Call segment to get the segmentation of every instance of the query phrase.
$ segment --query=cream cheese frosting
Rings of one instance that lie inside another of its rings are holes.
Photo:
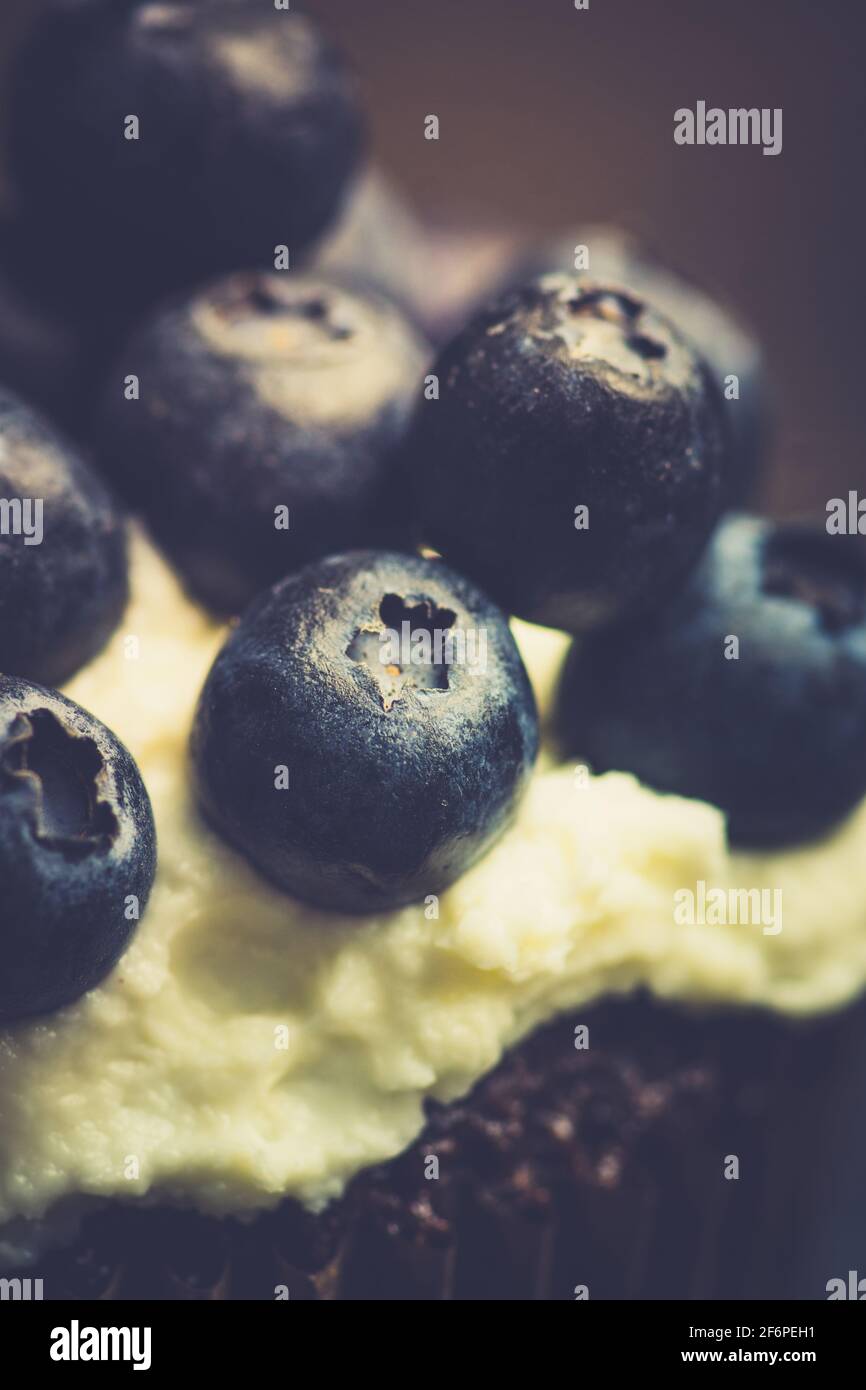
[[[0,1256],[14,1262],[61,1235],[65,1218],[86,1199],[156,1196],[218,1214],[252,1214],[291,1194],[316,1210],[338,1195],[355,1172],[404,1150],[422,1128],[425,1099],[452,1100],[493,1067],[507,1048],[559,1011],[577,1011],[597,997],[645,986],[663,998],[691,1003],[761,1005],[795,1015],[840,1007],[866,984],[866,803],[821,842],[770,854],[729,853],[722,814],[705,804],[657,794],[623,773],[592,777],[582,765],[557,766],[546,750],[513,827],[488,856],[441,897],[378,918],[344,918],[305,907],[273,888],[203,824],[192,800],[185,749],[197,696],[225,632],[188,599],[156,550],[138,533],[133,540],[133,598],[120,630],[104,653],[70,683],[66,692],[114,730],[135,755],[151,795],[159,834],[160,863],[153,896],[131,947],[104,984],[55,1015],[0,1030]],[[568,638],[517,622],[513,627],[545,714]],[[743,890],[765,890],[760,920],[733,921]]]

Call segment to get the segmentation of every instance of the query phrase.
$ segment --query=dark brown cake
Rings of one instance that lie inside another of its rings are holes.
[[[850,1029],[862,1025],[864,1010],[797,1025],[760,1012],[691,1014],[639,998],[606,1004],[555,1021],[517,1048],[463,1102],[429,1108],[428,1126],[417,1142],[391,1162],[358,1175],[343,1199],[315,1218],[290,1201],[250,1224],[210,1219],[167,1208],[109,1206],[89,1220],[75,1249],[54,1253],[38,1271],[47,1299],[575,1299],[584,1285],[590,1298],[787,1297],[794,1287],[797,1248],[809,1239],[810,1155],[822,1136],[821,1105],[833,1103],[827,1081],[838,1074]],[[589,1048],[574,1048],[576,1024],[589,1027]],[[739,1179],[724,1177],[732,1155],[739,1159]],[[439,1179],[427,1176],[437,1158]]]

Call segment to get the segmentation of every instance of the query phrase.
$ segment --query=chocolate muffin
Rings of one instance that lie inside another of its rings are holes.
[[[813,1097],[837,1074],[852,1031],[863,1026],[863,1008],[852,1010],[842,1020],[783,1025],[763,1014],[721,1015],[680,1013],[642,997],[587,1009],[579,1026],[566,1017],[550,1024],[516,1049],[460,1103],[429,1107],[423,1134],[399,1157],[358,1177],[341,1200],[315,1216],[292,1200],[247,1225],[163,1208],[113,1207],[90,1218],[76,1244],[20,1274],[43,1279],[46,1300],[158,1299],[216,1301],[228,1299],[501,1300],[784,1298],[821,1295],[806,1258],[811,1227],[797,1178],[816,1158],[821,1142]],[[739,1178],[725,1176],[732,1154],[741,1162]],[[589,1047],[575,1046],[577,1028],[588,1030]],[[828,1111],[837,1099],[832,1087],[822,1097]]]

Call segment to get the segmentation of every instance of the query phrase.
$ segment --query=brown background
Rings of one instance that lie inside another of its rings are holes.
[[[501,230],[551,230],[588,220],[613,220],[643,234],[665,258],[726,298],[753,324],[766,348],[776,389],[777,433],[763,497],[778,514],[824,507],[827,498],[852,487],[866,491],[866,460],[863,449],[866,275],[863,265],[866,6],[858,0],[590,0],[590,10],[578,13],[572,0],[307,0],[309,7],[348,50],[361,76],[377,155],[430,221],[484,223]],[[784,147],[776,159],[753,147],[678,147],[673,142],[673,111],[700,99],[711,105],[784,108]],[[42,0],[1,0],[0,52],[10,52],[15,32]],[[440,142],[423,139],[424,116],[440,116]]]
[[[823,505],[841,489],[866,486],[866,458],[862,447],[866,337],[861,320],[866,288],[863,239],[866,6],[855,0],[596,0],[582,13],[569,0],[311,0],[311,6],[352,54],[364,82],[376,149],[430,218],[483,220],[498,227],[555,228],[582,220],[617,220],[644,234],[670,262],[726,296],[752,322],[766,348],[776,389],[778,430],[764,496],[780,514]],[[718,106],[783,107],[783,153],[772,159],[753,147],[678,147],[673,142],[673,111],[701,99]],[[441,118],[440,142],[423,140],[423,117],[432,112]]]
[[[313,0],[311,6],[352,54],[363,79],[376,150],[430,219],[486,221],[500,228],[552,229],[579,220],[617,220],[642,233],[673,263],[726,296],[752,322],[766,348],[776,389],[778,429],[765,495],[779,514],[819,506],[841,489],[866,486],[862,430],[866,336],[860,319],[866,288],[863,239],[866,6],[851,0],[594,0],[583,13],[566,0]],[[673,111],[702,99],[721,106],[783,107],[784,147],[776,159],[750,147],[683,148],[673,143]],[[432,112],[441,118],[440,142],[423,140],[423,117]]]

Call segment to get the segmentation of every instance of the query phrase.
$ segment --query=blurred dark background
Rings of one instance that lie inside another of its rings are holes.
[[[347,47],[362,75],[377,149],[427,216],[488,222],[499,228],[551,229],[580,220],[621,222],[645,236],[669,262],[725,296],[753,324],[766,348],[777,393],[778,433],[763,498],[780,514],[818,507],[847,487],[866,487],[866,464],[862,444],[864,338],[859,319],[866,289],[863,243],[866,6],[847,0],[654,0],[590,0],[589,11],[576,11],[572,0],[318,0],[311,6]],[[784,108],[784,150],[773,159],[754,147],[679,147],[673,143],[673,112],[702,98],[710,105]],[[423,116],[440,116],[440,142],[423,140]]]
[[[590,0],[589,11],[576,11],[572,0],[315,0],[312,7],[349,49],[363,78],[376,148],[430,218],[488,222],[499,228],[550,229],[580,221],[612,220],[641,233],[669,262],[728,299],[754,326],[767,351],[777,394],[778,432],[764,499],[780,514],[823,506],[839,490],[866,485],[866,464],[862,444],[862,378],[866,355],[859,317],[866,289],[863,246],[866,6],[847,0],[654,0]],[[752,147],[679,147],[673,142],[673,112],[702,98],[710,105],[784,108],[784,147],[775,159]],[[423,116],[440,116],[440,142],[423,140]]]
[[[866,490],[866,462],[862,446],[864,335],[860,319],[866,282],[863,264],[866,5],[850,0],[590,0],[589,11],[577,11],[570,0],[310,0],[307,5],[346,48],[361,75],[376,154],[427,221],[488,226],[498,232],[569,229],[578,221],[616,221],[641,234],[668,261],[729,301],[753,325],[765,347],[776,389],[777,433],[762,500],[779,516],[824,507],[827,499],[852,487]],[[673,144],[673,112],[701,99],[709,105],[783,108],[784,150],[776,157],[764,156],[759,147],[683,147]],[[1,0],[0,53],[9,57],[19,30],[42,0]],[[423,139],[424,116],[439,115],[442,136],[437,143]]]

